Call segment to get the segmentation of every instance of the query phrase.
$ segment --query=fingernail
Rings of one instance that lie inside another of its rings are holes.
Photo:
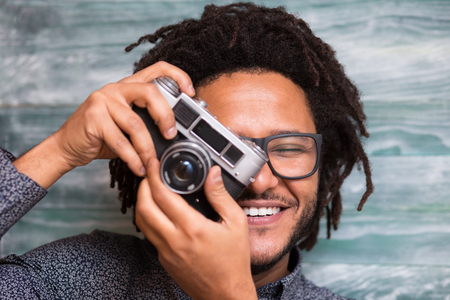
[[[216,167],[213,174],[213,178],[214,182],[220,182],[222,179],[221,173],[221,169],[220,167]]]
[[[172,127],[166,131],[166,136],[169,138],[174,138],[176,134],[177,130],[175,126],[173,127]]]
[[[140,172],[142,175],[146,175],[147,172],[145,167],[143,165],[140,170]]]
[[[195,94],[195,90],[193,86],[191,84],[188,88],[191,93]]]

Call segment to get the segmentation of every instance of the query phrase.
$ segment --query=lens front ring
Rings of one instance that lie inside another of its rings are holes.
[[[206,179],[208,172],[212,165],[208,152],[198,143],[185,140],[183,141],[174,143],[167,148],[161,158],[161,170],[160,172],[162,180],[169,189],[178,194],[190,194],[195,192],[202,187]]]

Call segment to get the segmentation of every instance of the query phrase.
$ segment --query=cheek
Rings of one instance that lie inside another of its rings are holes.
[[[317,197],[318,186],[319,176],[317,171],[315,174],[309,177],[303,179],[295,180],[285,180],[286,187],[289,189],[292,194],[296,197],[299,202],[299,211],[296,213],[301,213],[305,207],[311,206],[311,202],[315,202]]]

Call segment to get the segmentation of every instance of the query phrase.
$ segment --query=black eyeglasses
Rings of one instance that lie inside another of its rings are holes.
[[[241,137],[244,139],[252,141],[265,151],[269,158],[269,166],[274,174],[284,179],[300,179],[308,177],[315,173],[318,168],[320,160],[320,154],[322,142],[322,134],[293,133],[291,134],[283,134],[270,136],[262,138],[255,138]]]

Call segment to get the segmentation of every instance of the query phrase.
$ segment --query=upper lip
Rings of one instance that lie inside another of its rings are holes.
[[[275,207],[286,208],[290,206],[278,201],[264,200],[242,200],[244,201],[239,201],[238,204],[239,205],[242,207],[257,207],[255,208],[264,207]]]

